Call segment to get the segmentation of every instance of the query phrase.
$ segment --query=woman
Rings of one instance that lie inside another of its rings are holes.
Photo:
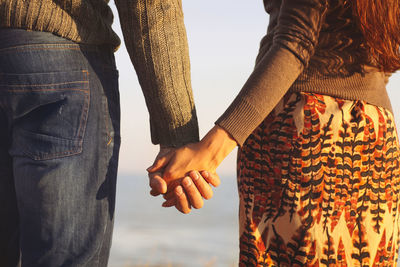
[[[390,104],[385,87],[388,75],[400,68],[399,43],[400,5],[398,0],[385,1],[365,0],[264,0],[266,10],[270,15],[268,33],[261,43],[260,51],[254,71],[237,97],[213,128],[199,143],[192,144],[160,158],[149,170],[154,171],[165,166],[164,178],[168,181],[184,176],[189,170],[207,170],[213,172],[223,159],[238,144],[240,148],[238,155],[238,183],[240,199],[240,266],[396,266],[399,245],[399,200],[400,178],[398,140]],[[193,194],[178,186],[173,193],[167,193],[165,206],[177,205],[182,212],[188,212],[194,198]],[[191,181],[186,177],[182,185],[184,189]]]

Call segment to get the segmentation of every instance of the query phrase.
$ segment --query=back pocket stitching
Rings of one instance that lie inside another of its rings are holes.
[[[51,136],[47,136],[47,138],[52,139],[57,139],[67,143],[77,143],[75,147],[69,150],[60,152],[47,153],[43,153],[39,156],[34,154],[26,149],[21,152],[36,161],[53,159],[80,154],[83,150],[83,141],[87,123],[88,116],[90,105],[90,95],[89,76],[89,72],[86,70],[81,70],[84,75],[85,82],[84,88],[80,89],[74,88],[63,88],[40,90],[42,89],[32,89],[2,90],[0,91],[7,92],[23,92],[27,91],[30,92],[34,91],[38,92],[43,91],[77,91],[81,92],[84,96],[84,100],[78,128],[76,137],[73,139],[68,139]],[[61,84],[67,84],[78,83],[79,81],[69,83],[58,83]],[[23,129],[19,131],[26,132],[30,132]],[[41,84],[44,86],[51,85],[53,84]],[[31,86],[29,83],[24,86]],[[36,132],[31,134],[37,134]]]

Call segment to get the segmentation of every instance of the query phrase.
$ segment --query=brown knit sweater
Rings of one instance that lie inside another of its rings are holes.
[[[264,0],[265,9],[270,14],[270,18],[267,35],[262,40],[254,71],[234,101],[216,123],[232,134],[240,146],[247,137],[266,117],[289,90],[293,92],[312,92],[352,100],[361,100],[391,110],[391,106],[386,90],[387,75],[373,66],[367,50],[362,49],[364,40],[352,17],[351,7],[348,0]]]
[[[235,100],[216,123],[229,132],[240,145],[273,109],[287,91],[303,91],[319,93],[352,100],[363,100],[390,110],[391,106],[385,89],[386,75],[370,65],[367,57],[360,48],[360,35],[355,28],[349,13],[345,11],[347,0],[264,0],[266,11],[271,15],[267,34],[262,42],[255,69]],[[119,13],[126,44],[143,90],[150,115],[153,142],[177,146],[198,140],[198,129],[190,82],[190,73],[187,42],[182,13],[181,0],[115,0]],[[115,48],[119,47],[119,39],[111,29],[113,17],[106,0],[0,0],[0,27],[13,27],[52,32],[56,34],[80,43],[99,44],[109,44]]]

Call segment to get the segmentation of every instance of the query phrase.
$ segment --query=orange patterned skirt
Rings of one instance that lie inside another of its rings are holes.
[[[392,114],[388,110],[368,104],[362,101],[350,101],[327,96],[309,93],[289,93],[281,101],[274,110],[249,137],[239,151],[238,158],[238,184],[240,199],[240,266],[396,266],[399,247],[399,194],[400,186],[399,143]]]

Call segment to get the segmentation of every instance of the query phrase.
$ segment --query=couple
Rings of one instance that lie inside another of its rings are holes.
[[[211,185],[218,185],[217,167],[235,146],[239,146],[237,172],[239,195],[240,266],[395,266],[399,248],[400,167],[398,138],[390,103],[385,88],[388,76],[400,68],[400,16],[400,0],[263,0],[270,19],[266,36],[262,39],[254,70],[238,95],[212,129],[198,143],[198,126],[191,88],[188,49],[180,0],[115,0],[118,10],[127,48],[139,78],[149,112],[153,144],[160,144],[160,152],[149,170],[151,195],[163,194],[166,200],[163,206],[173,206],[185,213],[202,206],[202,198],[212,197]],[[118,81],[113,54],[121,42],[111,28],[113,15],[107,1],[87,0],[0,0],[0,201],[0,266],[106,266],[111,242],[114,214],[116,178],[120,140]]]

